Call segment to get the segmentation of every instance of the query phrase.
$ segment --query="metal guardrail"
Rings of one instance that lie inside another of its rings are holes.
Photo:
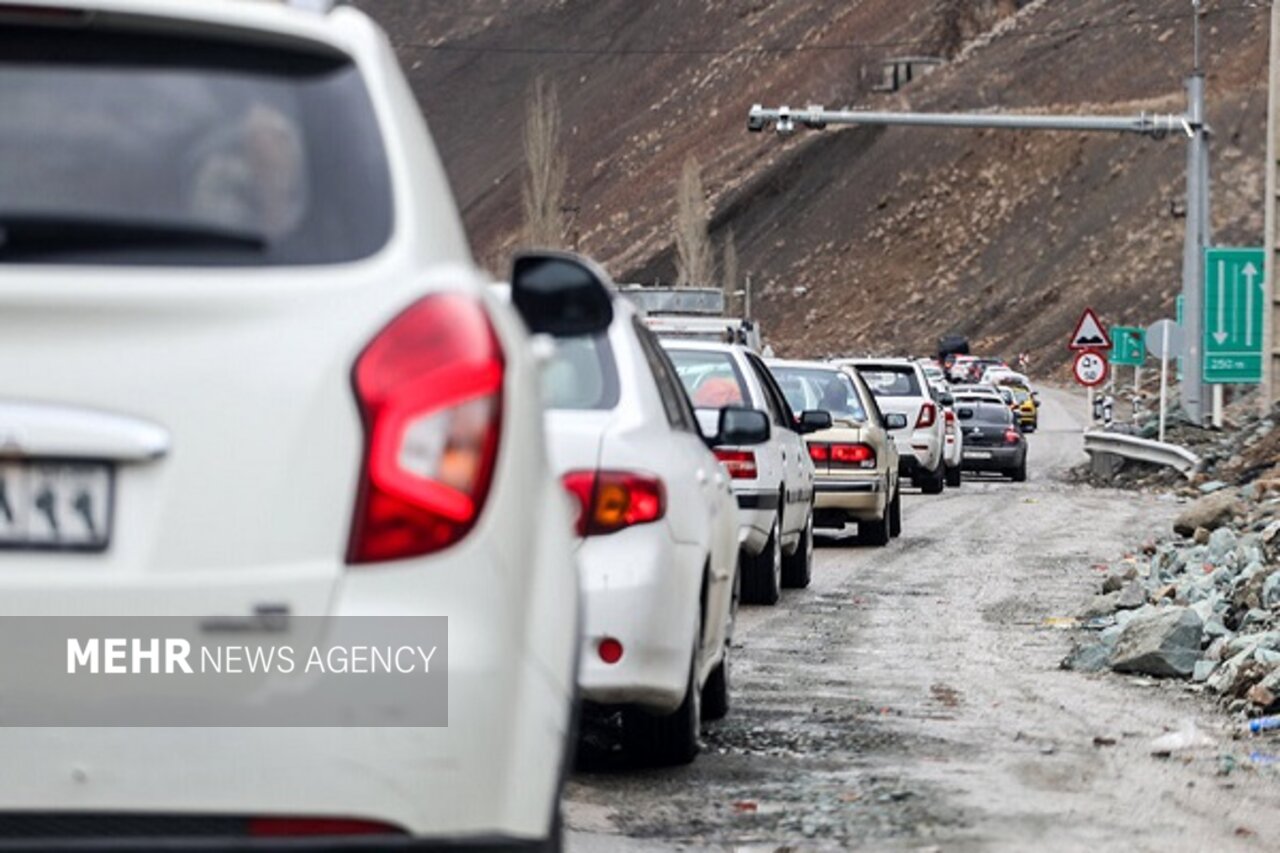
[[[1189,478],[1198,470],[1202,460],[1195,454],[1184,447],[1126,434],[1101,430],[1087,430],[1084,435],[1085,451],[1091,455],[1104,454],[1174,468]]]

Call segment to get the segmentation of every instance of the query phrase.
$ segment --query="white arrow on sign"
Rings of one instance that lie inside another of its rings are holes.
[[[1225,328],[1225,261],[1218,260],[1218,297],[1217,330],[1213,335],[1215,340],[1221,346],[1229,336]]]
[[[1245,330],[1245,342],[1247,347],[1252,347],[1252,318],[1254,307],[1254,283],[1259,270],[1249,261],[1244,267],[1243,271],[1246,281],[1246,307]]]

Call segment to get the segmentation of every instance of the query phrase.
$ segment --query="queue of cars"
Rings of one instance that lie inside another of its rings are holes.
[[[355,619],[448,617],[447,726],[413,726],[410,702],[379,704],[361,688],[341,691],[341,720],[379,719],[382,725],[0,727],[0,842],[41,849],[561,849],[560,799],[580,707],[619,713],[625,748],[649,763],[692,761],[702,722],[729,713],[730,653],[739,601],[776,603],[782,588],[810,584],[815,529],[856,524],[860,541],[882,547],[901,533],[904,480],[931,494],[957,484],[972,445],[1025,468],[1025,445],[1010,457],[1003,401],[953,405],[936,372],[905,359],[767,363],[753,327],[725,342],[657,336],[592,262],[546,251],[516,257],[507,286],[492,286],[476,268],[442,167],[387,37],[357,8],[314,1],[0,0],[6,206],[0,217],[4,346],[25,369],[7,375],[0,412],[5,437],[2,607],[6,616],[171,618],[194,632],[282,643],[346,631]],[[6,715],[28,686],[6,682]]]

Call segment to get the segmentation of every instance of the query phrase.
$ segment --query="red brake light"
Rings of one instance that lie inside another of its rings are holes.
[[[364,423],[367,448],[347,558],[350,564],[378,562],[432,553],[456,543],[474,526],[488,495],[499,443],[504,360],[498,340],[480,303],[471,296],[450,293],[424,297],[391,321],[359,355],[353,373],[354,390]]]
[[[935,423],[937,415],[937,409],[935,404],[930,402],[923,403],[919,413],[915,428],[926,428],[931,426]]]
[[[657,521],[665,515],[666,494],[664,485],[661,480],[651,475],[621,471],[584,471],[570,471],[561,478],[567,491],[577,499],[579,511],[575,529],[579,536],[601,535],[611,533],[635,525]]]
[[[944,412],[945,423],[949,424],[953,424],[955,421],[955,415],[954,411],[950,409],[946,409]]]
[[[876,463],[876,455],[873,448],[865,444],[858,443],[856,444],[831,444],[830,449],[830,458],[832,465],[839,465],[848,467],[869,468],[874,468]]]
[[[1006,429],[1004,436],[1005,443],[1014,444],[1018,442],[1020,438],[1020,434],[1017,430],[1011,429]]]
[[[757,477],[758,473],[754,452],[745,450],[714,449],[716,458],[724,465],[732,479],[753,479]]]
[[[810,443],[808,446],[808,452],[813,462],[827,462],[830,457],[830,446],[826,444],[816,443]]]
[[[403,829],[381,822],[357,819],[312,817],[261,817],[249,819],[247,828],[249,836],[256,837],[354,836],[359,835],[404,835]]]

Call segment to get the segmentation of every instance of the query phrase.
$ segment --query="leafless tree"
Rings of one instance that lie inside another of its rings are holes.
[[[725,297],[725,305],[728,310],[735,302],[735,295],[738,289],[739,265],[734,228],[730,226],[726,231],[723,241],[721,255],[721,284]]]
[[[714,256],[708,230],[709,208],[704,192],[698,162],[691,157],[685,161],[677,189],[677,215],[675,233],[677,260],[677,286],[710,286],[714,278]]]
[[[526,240],[529,245],[547,248],[564,248],[565,234],[563,202],[567,171],[566,159],[561,147],[561,111],[555,86],[538,76],[529,94],[524,132],[524,149],[527,171],[523,192]]]

